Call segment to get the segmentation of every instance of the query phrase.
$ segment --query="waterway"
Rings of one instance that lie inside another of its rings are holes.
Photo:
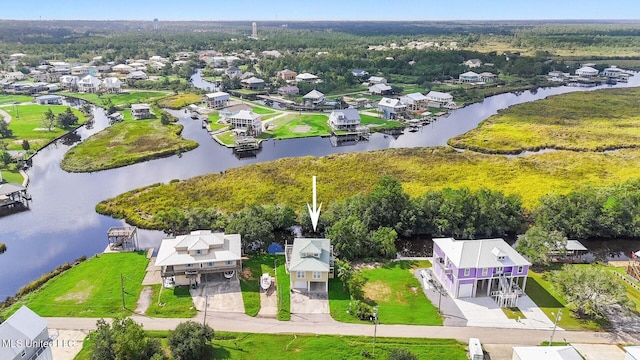
[[[183,112],[174,112],[184,126],[183,136],[201,144],[198,148],[185,154],[150,161],[121,168],[91,173],[68,173],[60,169],[60,162],[65,152],[77,142],[108,126],[108,121],[102,109],[94,109],[95,120],[92,129],[81,128],[68,138],[54,143],[34,156],[32,167],[26,171],[31,180],[28,192],[32,195],[31,210],[0,218],[0,242],[7,243],[8,251],[0,257],[0,299],[13,295],[22,286],[63,263],[71,261],[83,255],[89,256],[103,251],[107,245],[106,231],[109,227],[124,225],[123,221],[96,214],[94,208],[98,202],[136,188],[156,183],[166,183],[173,179],[184,179],[203,174],[223,171],[230,168],[287,157],[310,156],[322,156],[334,153],[357,152],[389,148],[435,146],[446,145],[447,139],[473,129],[484,119],[509,106],[568,92],[594,90],[574,87],[557,87],[492,96],[483,101],[452,112],[448,117],[439,119],[415,132],[409,132],[396,136],[374,133],[369,141],[351,143],[347,146],[333,147],[329,138],[314,138],[265,141],[258,156],[238,159],[229,148],[218,145],[200,126],[200,122],[192,120]],[[139,230],[139,244],[143,247],[157,247],[164,234],[157,231]],[[635,75],[627,84],[621,83],[617,87],[640,86],[640,75]],[[203,88],[211,87],[196,74],[193,79],[194,85]]]

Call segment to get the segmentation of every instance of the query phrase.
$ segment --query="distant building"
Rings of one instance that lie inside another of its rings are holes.
[[[158,29],[159,31],[159,22],[158,18],[154,18],[153,23],[153,29],[157,31]]]
[[[285,87],[280,87],[278,90],[278,94],[282,96],[295,96],[299,94],[299,88],[296,86],[283,86]]]
[[[256,22],[252,22],[252,38],[257,39],[258,37],[257,28],[257,24]]]
[[[392,87],[384,83],[376,83],[368,88],[369,93],[375,95],[381,95],[390,94],[392,91]]]
[[[278,72],[277,71],[276,77],[284,80],[287,81],[295,80],[297,75],[298,75],[297,72],[287,69],[285,69]]]
[[[226,106],[230,98],[229,94],[225,92],[216,92],[214,93],[209,93],[204,95],[204,100],[206,103],[208,108],[213,109],[217,109],[222,108]]]
[[[426,95],[426,99],[429,105],[431,106],[436,105],[433,107],[438,107],[445,106],[448,104],[453,102],[453,97],[451,94],[437,91],[431,91]]]
[[[599,71],[598,70],[594,68],[589,66],[585,66],[575,71],[575,74],[579,76],[580,77],[586,78],[590,78],[597,77],[599,73]]]
[[[355,77],[364,77],[369,75],[370,74],[366,71],[361,69],[353,69],[352,71],[352,75]]]
[[[317,76],[309,73],[301,73],[303,74],[298,74],[295,78],[296,81],[299,82],[315,83],[319,80]]]
[[[36,103],[40,105],[61,105],[63,97],[58,95],[44,95],[36,97]]]
[[[324,103],[325,99],[325,98],[324,94],[316,90],[313,90],[303,96],[303,100],[305,105],[308,106],[315,106]]]
[[[475,83],[482,82],[482,79],[480,75],[472,71],[470,71],[459,75],[459,81],[462,83]]]
[[[605,68],[602,73],[603,76],[606,77],[616,78],[620,76],[623,72],[621,69],[616,66],[612,66],[608,68]]]
[[[98,92],[101,84],[101,80],[92,75],[86,75],[86,76],[77,81],[78,91],[88,93],[94,93]]]
[[[477,68],[481,66],[482,66],[482,64],[481,60],[477,59],[469,59],[463,63],[464,65],[470,68]]]
[[[387,79],[383,77],[375,76],[371,76],[368,80],[368,81],[370,85],[379,84],[387,84]]]
[[[138,70],[134,71],[133,71],[128,74],[127,75],[127,80],[137,81],[140,80],[147,80],[148,78],[147,74],[144,71]]]
[[[150,118],[151,117],[150,104],[146,104],[142,103],[144,104],[132,104],[131,107],[131,114],[133,118],[137,120]]]
[[[242,87],[249,90],[259,90],[264,88],[265,84],[264,80],[254,77],[252,77],[247,79],[243,79],[241,82]]]
[[[102,88],[105,92],[110,93],[119,93],[121,89],[122,83],[122,81],[115,77],[108,77],[103,80],[102,84]]]
[[[0,345],[0,359],[5,360],[53,360],[53,355],[51,349],[52,340],[49,335],[47,322],[27,307],[23,306],[0,325],[0,339],[2,342]]]

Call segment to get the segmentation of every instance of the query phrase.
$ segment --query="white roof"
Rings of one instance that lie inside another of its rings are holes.
[[[79,84],[85,84],[90,85],[88,84],[95,85],[99,85],[101,82],[101,80],[91,75],[87,75],[78,81]]]
[[[160,246],[156,260],[155,266],[169,266],[211,262],[218,261],[232,261],[241,259],[241,238],[240,234],[234,234],[214,233],[208,230],[193,231],[187,235],[183,235],[173,238],[163,239]],[[188,250],[202,250],[211,249],[208,253],[192,255],[187,251],[182,251],[178,252],[175,248],[185,248]]]
[[[406,107],[405,105],[401,103],[399,99],[393,99],[385,97],[384,97],[379,101],[379,106],[393,107],[396,108]]]
[[[132,110],[139,110],[150,109],[150,105],[145,103],[142,103],[138,104],[132,104],[131,107]]]
[[[308,73],[301,73],[303,74],[298,74],[296,77],[296,79],[303,80],[313,80],[318,78],[318,77],[312,74]]]
[[[133,70],[133,67],[125,64],[119,64],[112,67],[113,70],[129,70],[129,71]]]
[[[118,85],[122,83],[119,78],[113,77],[108,77],[103,80],[104,84],[109,85]]]
[[[489,239],[467,240],[456,240],[452,238],[437,238],[432,240],[446,255],[453,264],[458,268],[486,268],[510,266],[519,266],[532,265],[526,259],[501,238]],[[505,255],[505,260],[498,260],[498,255]]]
[[[381,84],[376,84],[369,87],[369,90],[373,90],[377,89],[381,91],[387,91],[392,89],[392,87],[386,84],[380,83]]]
[[[254,120],[260,117],[260,115],[259,114],[255,114],[253,111],[249,110],[240,110],[235,114],[228,118],[232,119],[253,120]]]
[[[536,346],[534,347],[513,347],[514,354],[517,354],[520,360],[538,360],[542,359],[547,360],[583,360],[582,356],[571,346]]]
[[[246,83],[264,83],[264,80],[254,77],[250,77],[250,78],[242,80],[241,82]]]
[[[0,359],[14,359],[25,349],[28,342],[36,339],[48,326],[47,322],[36,314],[26,306],[23,306],[0,325],[0,339],[9,341],[9,346],[0,346]]]
[[[387,80],[383,77],[376,76],[372,76],[369,78],[369,82],[381,82],[385,80]]]
[[[222,98],[226,97],[227,99],[229,98],[229,94],[225,92],[216,92],[212,93],[205,94],[205,96],[209,99]]]
[[[305,95],[304,94],[303,98],[308,99],[319,99],[325,96],[324,95],[324,94],[314,89]]]
[[[289,272],[298,271],[321,271],[328,272],[330,269],[330,265],[331,247],[329,239],[294,238],[293,247],[289,267]],[[318,257],[311,256],[301,257],[301,253],[319,253]]]
[[[632,356],[634,360],[640,360],[640,346],[625,346],[627,347],[623,347],[623,348],[627,354]]]
[[[404,96],[404,97],[409,99],[415,102],[423,101],[427,100],[427,97],[424,95],[420,93],[412,93]]]
[[[588,249],[581,243],[577,240],[567,240],[566,246],[566,250],[571,251],[588,251]]]
[[[460,75],[462,78],[462,76],[467,77],[479,77],[479,74],[476,73],[472,71],[467,71],[469,72],[466,72]]]
[[[586,66],[576,70],[576,74],[582,73],[593,74],[597,74],[598,72],[598,70],[589,66]]]
[[[433,98],[448,99],[452,99],[453,97],[451,94],[437,91],[430,91],[426,96],[426,97]]]

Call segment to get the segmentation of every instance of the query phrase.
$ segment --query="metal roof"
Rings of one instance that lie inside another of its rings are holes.
[[[232,261],[241,259],[241,238],[240,234],[235,234],[213,233],[208,230],[195,231],[188,235],[182,235],[175,238],[170,238],[162,240],[155,263],[156,266],[169,266],[211,262],[218,261]],[[210,249],[209,253],[203,254],[192,255],[187,251],[182,251],[178,252],[176,248],[183,248],[185,247],[190,250],[201,250]],[[209,247],[209,245],[216,246],[221,247]]]
[[[1,184],[0,187],[0,196],[5,195],[7,195],[26,190],[27,189],[19,184],[13,183],[7,183],[5,184]]]
[[[317,271],[328,272],[330,268],[331,247],[329,239],[296,238],[294,240],[289,267],[289,271]],[[300,256],[304,253],[313,253],[319,250],[319,257],[309,256]]]
[[[532,265],[526,259],[501,238],[491,239],[465,240],[456,240],[452,238],[435,238],[434,242],[457,268],[488,268],[510,266],[519,266]],[[499,260],[497,256],[504,256],[504,260]]]
[[[8,346],[4,345],[0,346],[0,359],[13,359],[25,349],[29,342],[36,339],[48,326],[47,322],[36,314],[26,306],[23,306],[0,325],[0,339],[10,341]]]

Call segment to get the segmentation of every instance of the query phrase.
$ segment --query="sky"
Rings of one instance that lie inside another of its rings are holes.
[[[324,20],[471,20],[593,19],[637,19],[640,14],[640,0],[611,0],[607,1],[583,0],[378,0],[324,0],[320,1],[302,0],[226,0],[54,0],[25,0],[15,1],[4,0],[0,10],[0,19],[59,20],[141,20],[157,18],[161,21],[180,20],[209,20],[218,21],[245,20],[249,21]]]

